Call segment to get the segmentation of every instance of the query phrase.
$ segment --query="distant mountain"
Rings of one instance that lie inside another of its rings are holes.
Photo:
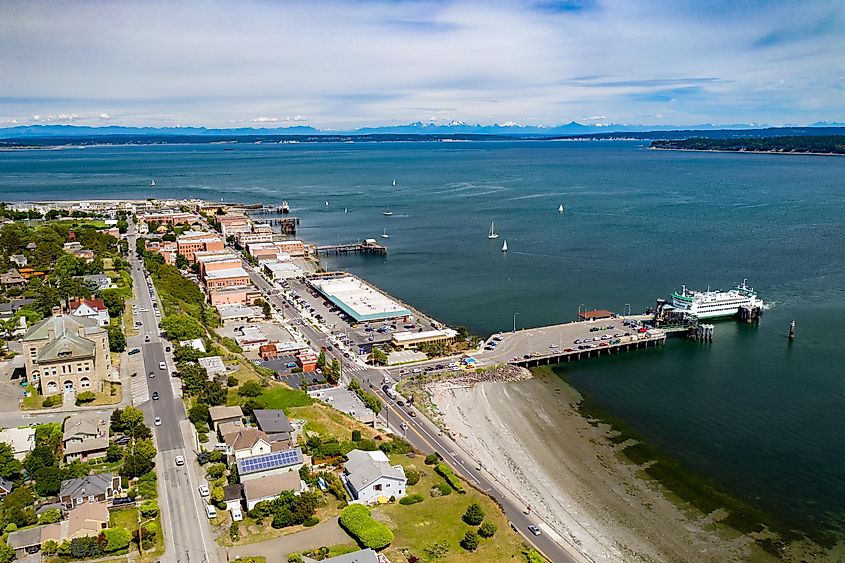
[[[151,127],[105,126],[103,127],[51,124],[49,125],[34,125],[0,128],[0,138],[51,137],[61,137],[66,138],[77,137],[125,135],[139,136],[146,135],[156,136],[169,135],[187,136],[208,135],[221,136],[250,135],[272,133],[276,134],[309,135],[324,133],[310,126],[297,126],[269,129],[257,128],[210,129],[203,127],[163,127],[159,128]]]

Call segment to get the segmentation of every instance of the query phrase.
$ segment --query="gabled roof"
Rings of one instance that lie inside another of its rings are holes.
[[[109,512],[107,506],[102,503],[85,503],[70,511],[68,515],[68,536],[73,536],[82,531],[89,531],[94,533],[90,535],[98,535],[104,524],[109,523]]]
[[[238,475],[245,475],[267,471],[297,465],[301,465],[304,461],[301,448],[297,447],[292,449],[249,457],[237,461]]]
[[[214,406],[209,408],[209,412],[212,422],[238,417],[243,417],[243,413],[240,406]]]
[[[59,494],[60,497],[66,497],[75,498],[84,497],[106,493],[113,483],[113,477],[112,473],[103,473],[76,478],[62,481]]]
[[[68,307],[71,313],[75,312],[80,306],[85,305],[96,311],[108,310],[103,299],[99,298],[91,299],[83,298],[81,299],[75,299],[70,301]]]
[[[269,446],[271,442],[267,434],[255,428],[245,428],[232,433],[224,434],[224,440],[233,450],[238,451],[246,449],[250,449],[256,445],[261,439]]]
[[[96,346],[93,341],[83,338],[73,333],[65,333],[47,344],[39,350],[37,358],[38,362],[45,361],[50,361],[60,359],[72,359],[94,357]]]
[[[11,492],[13,489],[14,483],[4,478],[0,477],[0,492],[7,493]]]
[[[261,430],[269,434],[282,433],[292,433],[294,430],[284,411],[280,409],[258,409],[254,411],[254,416],[258,425]]]
[[[227,485],[223,487],[223,491],[224,495],[223,499],[227,504],[233,502],[239,502],[242,495],[242,490],[243,488],[241,484],[235,483],[236,484]]]
[[[243,484],[243,490],[244,496],[248,502],[252,500],[278,496],[283,491],[300,491],[300,477],[298,472],[290,471],[276,475],[270,475],[248,481]]]
[[[23,337],[23,341],[40,340],[44,340],[50,338],[50,330],[56,335],[64,333],[78,333],[80,326],[84,328],[86,333],[99,332],[102,330],[98,325],[97,320],[84,317],[73,317],[65,315],[59,315],[46,318],[32,326]]]
[[[357,491],[383,478],[389,478],[399,480],[407,480],[403,469],[399,466],[391,466],[387,456],[381,451],[370,452],[359,450],[352,450],[347,455],[348,460],[344,467],[347,479]]]

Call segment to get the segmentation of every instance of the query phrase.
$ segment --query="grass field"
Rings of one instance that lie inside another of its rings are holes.
[[[443,560],[459,562],[488,562],[523,561],[523,541],[509,528],[507,519],[496,504],[488,497],[465,484],[467,494],[460,495],[453,491],[450,495],[433,498],[428,494],[433,485],[443,481],[430,466],[425,465],[421,456],[411,459],[401,455],[393,455],[390,462],[402,464],[406,469],[410,467],[422,472],[423,476],[416,485],[408,487],[409,494],[417,493],[425,497],[422,502],[408,506],[396,504],[373,508],[373,516],[388,525],[395,534],[395,541],[384,552],[391,561],[404,561],[403,548],[412,554],[430,561],[424,550],[436,542],[445,542],[449,549]],[[461,519],[470,503],[477,503],[483,508],[486,520],[498,526],[495,535],[488,539],[481,539],[479,548],[474,552],[465,551],[458,543],[469,529],[477,530],[478,526],[469,526]]]
[[[362,423],[344,413],[319,402],[315,402],[308,406],[295,407],[286,412],[290,418],[297,418],[306,420],[305,430],[322,435],[331,435],[343,440],[349,440],[353,430],[360,430],[363,437],[372,438],[379,434],[373,428]]]

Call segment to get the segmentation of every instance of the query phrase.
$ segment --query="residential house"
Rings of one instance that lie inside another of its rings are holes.
[[[222,358],[219,356],[200,357],[198,361],[201,366],[205,368],[209,379],[214,379],[220,376],[226,376],[227,370]]]
[[[349,491],[354,499],[363,504],[371,504],[377,502],[380,497],[388,498],[393,497],[398,499],[406,495],[407,478],[401,465],[391,465],[387,455],[380,450],[372,451],[352,450],[347,455],[348,460],[344,466],[343,479]]]
[[[242,484],[257,479],[270,475],[276,475],[288,472],[297,472],[306,463],[300,447],[294,448],[241,459],[236,462],[239,477]]]
[[[10,261],[14,262],[18,267],[24,267],[28,265],[28,261],[27,257],[21,254],[15,254],[10,257]]]
[[[4,478],[0,477],[0,499],[4,498],[12,491],[14,487],[14,483]]]
[[[229,508],[236,505],[240,506],[243,492],[243,486],[239,483],[223,486],[223,500]]]
[[[62,539],[72,539],[80,537],[98,536],[101,531],[107,527],[110,519],[108,507],[104,504],[94,503],[83,504],[75,508],[68,513],[67,524],[67,531]]]
[[[259,429],[267,435],[271,442],[291,442],[294,430],[287,416],[283,410],[279,409],[255,409],[254,415]]]
[[[40,550],[43,542],[47,541],[47,539],[42,539],[43,530],[50,526],[38,526],[36,527],[14,531],[9,534],[7,540],[7,544],[15,550],[15,560],[23,560],[29,555],[37,554]]]
[[[200,337],[195,339],[179,341],[178,345],[182,348],[192,348],[197,351],[201,353],[205,353],[206,351],[204,343]]]
[[[294,471],[290,471],[283,473],[274,475],[270,475],[247,481],[243,485],[243,495],[246,502],[246,506],[247,510],[252,510],[259,502],[272,500],[285,491],[291,491],[298,494],[305,489],[305,485],[300,478],[299,473]]]
[[[65,480],[61,484],[59,494],[59,500],[68,509],[87,503],[109,503],[114,497],[116,492],[120,492],[120,476],[109,473],[103,473]]]
[[[240,406],[213,406],[209,408],[209,412],[212,423],[212,428],[216,433],[220,424],[226,422],[231,422],[240,421],[244,416]]]
[[[83,462],[105,457],[109,443],[109,421],[96,414],[81,413],[72,415],[65,420],[62,440],[64,460],[68,462],[79,459]]]
[[[227,447],[227,454],[237,460],[243,459],[270,453],[273,449],[269,437],[263,432],[255,428],[246,428],[224,435],[224,441]]]
[[[83,298],[69,301],[68,306],[70,315],[76,317],[84,317],[96,320],[99,326],[105,327],[109,326],[111,320],[109,314],[108,310],[102,298]]]
[[[385,563],[386,559],[382,559],[377,552],[370,548],[365,549],[328,558],[319,561],[306,556],[301,557],[303,563]]]
[[[93,274],[91,275],[87,275],[79,276],[79,279],[90,286],[95,293],[112,287],[113,286],[111,278],[105,274]]]
[[[228,435],[239,432],[246,428],[242,420],[234,421],[220,423],[217,430],[219,437],[223,441],[222,445],[218,443],[217,447],[222,447],[228,450],[228,446],[225,444],[225,440]]]
[[[263,312],[260,307],[252,306],[247,306],[240,303],[235,303],[231,304],[219,304],[215,305],[218,311],[222,322],[247,322],[263,318]]]
[[[0,303],[0,320],[7,320],[12,318],[18,311],[21,308],[34,303],[35,300],[30,298],[22,298],[20,299],[14,299],[9,302],[4,303]]]
[[[26,287],[27,281],[20,273],[17,269],[11,268],[6,273],[0,274],[0,285],[2,285],[4,289],[17,288],[21,288]]]
[[[4,442],[10,446],[13,455],[18,461],[23,461],[27,454],[35,448],[35,428],[29,427],[21,428],[10,428],[0,431],[0,442]]]
[[[90,391],[99,391],[111,370],[107,329],[99,326],[98,321],[85,317],[75,317],[58,314],[44,319],[30,328],[22,338],[22,346],[25,359],[25,367],[29,381],[40,385],[41,394],[47,396],[63,392]]]

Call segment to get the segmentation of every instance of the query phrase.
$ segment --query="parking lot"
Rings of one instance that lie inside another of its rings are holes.
[[[360,421],[368,423],[373,421],[374,415],[372,411],[368,410],[355,393],[344,387],[338,387],[317,391],[312,394],[314,397],[327,402],[335,408],[353,416]]]

